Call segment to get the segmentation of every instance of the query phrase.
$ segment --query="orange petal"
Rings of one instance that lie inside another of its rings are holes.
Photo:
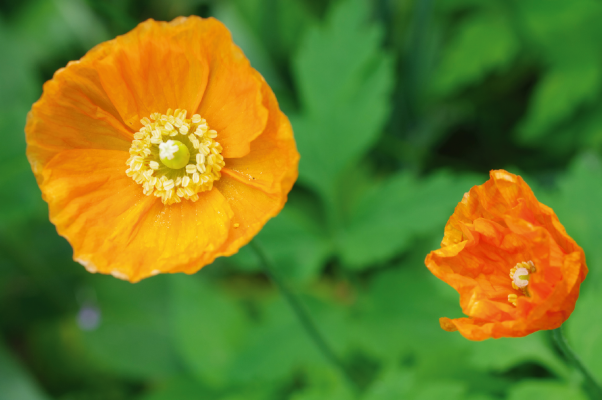
[[[218,132],[217,140],[223,147],[222,155],[226,158],[235,158],[242,157],[248,154],[250,150],[250,143],[264,131],[268,117],[268,111],[263,103],[262,94],[262,89],[266,84],[262,77],[250,66],[249,62],[240,49],[231,43],[231,36],[226,27],[217,20],[211,19],[200,21],[196,19],[192,22],[198,24],[203,23],[212,24],[213,28],[210,37],[205,37],[210,66],[210,79],[204,94],[198,111],[207,121],[210,127]]]
[[[257,74],[263,83],[262,88],[264,107],[269,110],[269,116],[265,130],[260,136],[251,143],[251,153],[241,158],[230,158],[225,160],[226,167],[221,171],[231,177],[244,183],[258,188],[267,193],[288,193],[297,177],[297,167],[299,159],[299,154],[296,149],[292,128],[288,119],[280,110],[275,96],[263,78]]]
[[[25,130],[28,145],[27,154],[37,179],[41,183],[43,167],[60,151],[72,149],[102,149],[127,151],[131,144],[132,134],[125,126],[118,112],[102,87],[97,73],[92,65],[94,60],[105,55],[103,48],[95,48],[79,61],[69,63],[68,67],[58,70],[52,79],[44,84],[44,93],[38,102],[34,104],[28,116]]]
[[[88,270],[111,274],[133,282],[160,272],[195,272],[216,257],[216,250],[226,240],[232,212],[225,198],[215,189],[204,193],[196,203],[188,201],[165,207],[158,198],[143,195],[139,185],[125,175],[125,162],[129,153],[104,150],[72,150],[62,152],[53,159],[44,170],[45,183],[41,188],[49,205],[51,221],[57,226],[58,232],[69,240],[74,250],[74,259],[85,265]]]
[[[220,256],[228,256],[237,252],[239,248],[248,243],[259,231],[268,220],[278,214],[284,205],[286,200],[286,194],[277,193],[269,194],[257,188],[245,184],[224,174],[220,180],[215,183],[215,186],[228,201],[231,208],[234,214],[232,218],[232,224],[238,224],[237,227],[232,226],[227,239],[218,251]]]
[[[189,116],[197,110],[206,87],[210,71],[204,42],[211,40],[215,24],[195,17],[187,19],[179,19],[169,23],[149,20],[140,24],[130,32],[100,45],[108,55],[95,62],[94,66],[98,71],[103,87],[128,126],[137,131],[141,127],[140,120],[155,112],[165,113],[168,108],[178,108],[187,110]],[[191,46],[192,42],[199,46]]]
[[[431,252],[424,261],[431,272],[454,288],[459,292],[462,310],[469,318],[450,319],[442,318],[440,322],[443,329],[450,330],[457,328],[462,335],[472,340],[503,337],[521,337],[541,329],[556,329],[567,319],[573,310],[579,293],[579,286],[587,274],[584,252],[567,234],[552,209],[538,202],[530,188],[520,177],[501,170],[490,172],[491,179],[482,185],[471,188],[458,205],[447,223],[441,249]],[[524,294],[512,287],[509,273],[514,264],[532,260],[536,269]],[[508,294],[520,294],[515,307],[507,302]]]
[[[296,149],[291,126],[287,118],[279,109],[275,96],[267,84],[263,80],[263,100],[266,107],[270,112],[265,131],[251,144],[251,152],[245,157],[234,159],[227,159],[222,178],[215,184],[217,189],[227,198],[235,214],[232,221],[239,224],[238,228],[231,229],[227,240],[220,250],[221,255],[230,255],[236,252],[241,247],[250,241],[266,222],[280,211],[286,202],[288,193],[291,189],[298,175],[298,167],[299,155]]]
[[[450,319],[446,317],[443,317],[439,319],[440,325],[443,330],[450,332],[454,332],[458,330],[458,329],[451,319]]]

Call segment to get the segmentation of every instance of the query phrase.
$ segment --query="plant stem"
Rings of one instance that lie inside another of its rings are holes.
[[[562,331],[562,327],[552,330],[552,336],[556,344],[566,358],[575,368],[579,370],[585,379],[588,389],[588,391],[592,400],[597,400],[602,399],[602,388],[595,378],[583,363],[579,357],[569,345]]]
[[[348,381],[353,390],[357,392],[357,385],[344,365],[321,334],[309,314],[303,306],[298,298],[279,277],[267,255],[257,241],[257,240],[250,241],[250,246],[256,253],[260,259],[266,273],[278,288],[292,309],[298,320],[310,338],[322,354]]]

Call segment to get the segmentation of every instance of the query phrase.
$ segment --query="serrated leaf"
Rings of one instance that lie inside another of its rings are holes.
[[[541,200],[546,204],[554,209],[568,233],[585,251],[587,258],[587,263],[590,269],[588,280],[602,283],[602,250],[599,245],[599,239],[602,235],[602,216],[599,211],[602,203],[602,163],[599,157],[593,153],[585,153],[575,157],[568,170],[558,181],[558,190],[548,194]]]
[[[138,400],[197,400],[200,398],[216,398],[215,394],[210,391],[196,380],[191,379],[189,378],[179,377],[164,384],[152,391],[138,398]]]
[[[242,49],[254,68],[259,71],[275,91],[283,85],[282,78],[279,74],[268,52],[269,50],[249,25],[247,22],[249,15],[236,7],[236,3],[228,2],[216,2],[214,12],[215,17],[225,24],[231,32],[233,40]],[[250,5],[251,2],[244,2],[243,4]]]
[[[459,335],[451,335],[440,328],[438,319],[443,316],[453,317],[462,315],[456,296],[450,299],[448,294],[442,295],[443,290],[450,290],[448,286],[437,280],[424,266],[424,257],[430,247],[426,242],[416,247],[402,265],[383,271],[372,279],[366,291],[358,294],[358,304],[354,306],[358,311],[358,318],[348,334],[356,346],[382,362],[401,363],[413,367],[415,373],[429,379],[448,377],[468,369],[469,364],[463,361],[469,353],[469,343]]]
[[[549,381],[536,381],[524,381],[517,384],[510,389],[508,397],[508,400],[531,400],[535,399],[558,400],[587,400],[588,398],[579,388],[573,387],[561,382]]]
[[[9,352],[9,351],[0,340],[0,400],[48,400],[49,398],[41,390],[39,386],[26,370]]]
[[[412,400],[436,400],[445,398],[447,400],[461,400],[466,398],[466,385],[460,382],[455,382],[451,381],[449,382],[433,382],[426,386],[417,388]]]
[[[299,44],[299,37],[307,26],[313,19],[304,2],[299,0],[289,0],[285,2],[270,0],[235,0],[231,2],[237,9],[240,15],[246,20],[257,36],[264,44],[267,50],[271,52],[277,60],[283,58],[294,52]]]
[[[581,294],[573,313],[566,323],[566,334],[570,345],[578,355],[587,368],[600,380],[602,376],[602,360],[599,356],[602,349],[602,312],[600,305],[602,297],[599,293],[599,285],[596,285],[586,292]]]
[[[402,398],[409,398],[408,395],[415,383],[415,377],[411,372],[389,367],[381,372],[377,379],[373,383],[366,391],[365,400],[394,400]]]
[[[47,213],[38,188],[25,155],[25,137],[23,130],[27,113],[38,94],[40,82],[29,53],[31,49],[24,44],[22,39],[0,21],[0,51],[9,62],[3,64],[0,76],[0,109],[0,132],[2,132],[2,146],[0,146],[0,185],[4,188],[13,188],[0,191],[0,221],[4,224],[15,221],[20,222],[28,217],[37,216],[42,216]]]
[[[512,28],[511,23],[501,13],[483,12],[474,15],[460,25],[458,32],[447,46],[434,83],[434,90],[445,95],[463,88],[468,85],[477,83],[491,73],[507,67],[515,57],[519,49],[519,43]]]
[[[374,190],[368,192],[360,202],[345,230],[340,236],[340,252],[344,265],[353,269],[363,269],[375,263],[382,262],[408,248],[414,237],[439,228],[442,232],[447,220],[462,197],[479,180],[469,176],[456,176],[443,172],[421,180],[408,173],[402,172],[391,177]]]
[[[232,368],[232,379],[238,382],[282,382],[291,379],[298,371],[309,372],[318,369],[332,369],[333,367],[320,351],[288,303],[284,299],[279,292],[276,297],[262,305],[260,318],[262,323],[255,326],[248,334],[243,345],[238,353]],[[343,320],[345,316],[344,310],[329,303],[307,296],[300,296],[296,294],[302,303],[302,307],[306,309],[322,335],[339,355],[345,344],[344,336],[345,328]]]
[[[323,26],[314,27],[308,31],[294,60],[294,76],[300,93],[302,113],[292,119],[298,146],[302,159],[300,163],[300,179],[315,189],[325,198],[332,200],[333,185],[342,170],[365,154],[377,138],[389,113],[388,98],[393,86],[392,59],[380,46],[383,33],[382,27],[375,23],[367,23],[368,3],[360,0],[347,0],[337,4],[330,11]]]
[[[549,70],[537,85],[530,101],[529,110],[526,117],[518,127],[518,139],[524,143],[535,143],[547,135],[552,128],[573,115],[577,108],[593,101],[598,95],[602,82],[602,73],[595,60],[588,57],[578,62],[555,65],[551,70]]]
[[[516,367],[524,363],[536,363],[546,368],[550,371],[559,376],[568,377],[570,372],[563,361],[557,355],[552,349],[545,332],[538,332],[521,338],[504,338],[473,343],[472,349],[473,353],[470,360],[474,365],[480,368],[501,373]]]
[[[294,394],[290,400],[321,400],[325,399],[332,400],[349,400],[355,397],[351,389],[343,377],[331,368],[321,367],[311,369],[308,373],[308,377],[309,383],[306,388]]]
[[[573,61],[596,51],[602,32],[596,22],[602,17],[602,4],[594,0],[575,0],[568,2],[561,0],[550,0],[543,2],[539,0],[522,0],[514,2],[517,20],[522,25],[523,33],[528,38],[538,51],[543,49],[543,54],[538,55],[544,57],[547,62],[558,63]]]
[[[82,0],[37,0],[28,3],[19,16],[14,22],[15,30],[26,44],[30,53],[29,56],[35,59],[46,59],[58,53],[64,52],[75,45],[87,50],[104,40],[109,39],[109,35],[102,23],[94,13],[86,1]]]
[[[279,269],[281,275],[288,280],[298,282],[305,282],[314,278],[318,275],[325,262],[333,254],[333,247],[331,241],[325,234],[325,230],[313,216],[291,203],[286,206],[278,216],[268,222],[258,235],[256,240],[260,243],[263,249],[270,257],[271,262]],[[244,271],[260,271],[264,269],[256,255],[250,248],[246,247],[230,259],[238,268]]]
[[[246,334],[248,321],[242,309],[223,291],[218,290],[215,283],[209,282],[206,276],[197,276],[175,275],[171,277],[172,309],[173,316],[172,325],[175,344],[183,361],[192,374],[212,387],[221,388],[229,382],[229,371],[236,356],[238,348]]]
[[[98,301],[98,309],[100,320],[99,327],[82,332],[84,346],[87,354],[104,369],[127,377],[138,378],[169,375],[177,371],[179,362],[171,337],[171,329],[165,322],[169,317],[169,309],[167,301],[167,277],[146,280],[135,285],[115,279],[109,276],[96,276],[94,282],[94,291]]]

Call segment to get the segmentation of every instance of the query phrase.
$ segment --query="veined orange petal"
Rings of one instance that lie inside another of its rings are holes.
[[[264,106],[269,112],[269,117],[264,132],[251,143],[251,153],[241,158],[225,158],[226,166],[222,172],[248,185],[254,186],[267,193],[273,193],[288,192],[297,177],[296,168],[292,167],[298,164],[299,156],[294,141],[292,128],[288,119],[280,110],[275,96],[263,78],[257,74],[262,83],[262,95]]]
[[[51,221],[57,226],[58,232],[69,240],[75,250],[74,259],[85,265],[90,271],[108,273],[134,281],[162,272],[194,272],[215,258],[214,252],[226,240],[231,218],[233,214],[225,198],[216,190],[204,193],[197,203],[186,201],[166,207],[155,197],[144,196],[138,186],[122,172],[127,153],[107,150],[71,150],[60,153],[47,166],[44,171],[45,184],[41,188],[49,204]]]
[[[214,27],[211,34],[206,40],[206,45],[213,47],[209,61],[210,65],[210,79],[204,94],[198,111],[218,133],[217,141],[223,145],[224,149],[222,154],[226,158],[238,158],[247,155],[250,150],[250,143],[264,131],[268,117],[268,111],[264,105],[262,97],[262,87],[266,84],[263,79],[250,65],[240,48],[231,44],[231,37],[229,31],[218,20],[208,19]],[[200,24],[198,19],[193,19],[191,23]]]
[[[279,109],[275,96],[265,81],[261,78],[264,83],[262,88],[264,103],[266,107],[270,112],[265,131],[251,144],[251,151],[246,157],[235,159],[226,159],[226,167],[223,171],[225,175],[216,183],[216,187],[225,197],[235,199],[229,202],[235,215],[232,221],[240,225],[231,230],[227,239],[220,249],[220,255],[228,256],[234,253],[245,244],[258,232],[268,219],[276,215],[283,207],[287,199],[287,195],[298,175],[297,168],[299,157],[294,141],[291,125],[287,118]]]
[[[200,31],[189,28],[195,18],[178,23],[168,23],[149,20],[140,24],[134,30],[111,41],[98,45],[104,48],[105,56],[94,61],[94,67],[98,72],[102,86],[119,112],[126,125],[136,131],[141,127],[140,120],[158,111],[163,112],[169,108],[185,109],[191,115],[197,110],[205,91],[210,71],[209,61],[204,52],[202,37],[213,29],[206,24],[200,24]],[[198,41],[198,48],[185,45],[192,41]]]
[[[41,184],[43,168],[55,155],[64,150],[75,149],[103,149],[127,151],[131,144],[132,132],[125,127],[117,110],[102,87],[97,72],[91,65],[93,60],[104,55],[103,49],[97,48],[88,53],[81,61],[70,63],[68,67],[57,71],[52,80],[44,84],[44,95],[32,108],[27,118],[26,135],[28,145],[27,154],[37,180]]]

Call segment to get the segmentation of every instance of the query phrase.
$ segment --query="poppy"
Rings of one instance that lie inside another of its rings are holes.
[[[298,155],[290,123],[280,109],[272,91],[261,75],[251,67],[243,53],[232,41],[230,33],[222,23],[212,18],[180,17],[169,23],[148,20],[126,34],[98,45],[80,59],[57,71],[28,115],[26,127],[27,155],[56,229],[72,245],[75,259],[91,272],[109,273],[132,282],[163,272],[193,273],[219,256],[229,256],[250,241],[268,220],[280,211],[297,176]]]
[[[459,292],[462,311],[468,317],[455,319],[440,318],[440,326],[447,331],[458,331],[465,337],[472,340],[506,337],[521,337],[537,331],[559,328],[572,312],[579,294],[580,285],[587,275],[584,251],[567,233],[552,209],[539,202],[530,188],[521,177],[502,170],[495,170],[490,172],[490,179],[482,185],[473,187],[464,196],[447,223],[441,248],[430,253],[424,262],[431,272]]]

